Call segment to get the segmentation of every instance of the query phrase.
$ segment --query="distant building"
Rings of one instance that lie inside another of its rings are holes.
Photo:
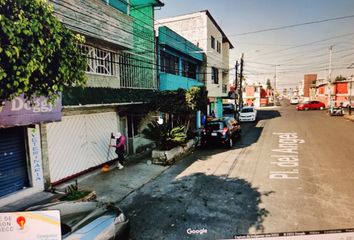
[[[266,92],[262,87],[263,86],[259,85],[253,84],[255,85],[247,85],[244,87],[244,91],[242,95],[243,97],[243,102],[245,105],[259,107],[261,106],[261,96],[262,90],[264,90],[263,94],[263,98],[265,98],[267,97],[267,93]],[[268,104],[268,99],[267,102]]]
[[[305,101],[310,99],[310,89],[313,83],[315,83],[317,79],[317,74],[305,74],[302,82],[301,91],[301,98],[302,96],[304,101],[305,99]]]

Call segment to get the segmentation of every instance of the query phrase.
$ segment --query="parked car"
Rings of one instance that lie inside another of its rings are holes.
[[[130,227],[128,218],[124,214],[119,208],[112,204],[96,202],[79,202],[62,201],[58,202],[34,206],[25,210],[28,211],[60,210],[61,218],[61,225],[62,239],[105,239],[109,240],[118,239],[123,239],[128,240]]]
[[[240,122],[249,121],[255,121],[257,117],[257,111],[254,107],[250,106],[251,107],[243,107],[239,113],[239,120]]]
[[[290,104],[299,104],[299,98],[297,97],[291,97],[290,100]]]
[[[235,105],[231,103],[229,104],[223,104],[223,115],[225,115],[234,114],[235,110]]]
[[[240,135],[241,127],[239,123],[234,118],[230,117],[226,117],[222,118],[214,119],[212,120],[207,122],[203,130],[202,129],[201,144],[202,147],[211,144],[221,144],[227,147],[232,147],[235,139]]]
[[[325,108],[325,104],[323,102],[317,101],[307,101],[297,106],[296,107],[297,110],[313,110],[318,109],[323,110]]]

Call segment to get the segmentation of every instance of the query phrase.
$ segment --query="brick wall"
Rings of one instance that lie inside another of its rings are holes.
[[[304,97],[310,97],[310,87],[313,81],[315,81],[317,78],[317,74],[307,74],[305,75],[304,76],[304,83],[303,87]]]

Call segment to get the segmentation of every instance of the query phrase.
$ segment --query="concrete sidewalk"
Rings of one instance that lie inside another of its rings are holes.
[[[170,167],[151,164],[151,153],[147,153],[143,155],[135,155],[128,157],[124,168],[120,170],[116,168],[116,164],[110,166],[110,170],[107,172],[102,172],[101,168],[77,178],[79,190],[92,190],[96,192],[97,200],[107,202],[119,202],[129,195],[131,193],[140,188],[157,177]],[[22,211],[28,207],[49,202],[54,201],[64,195],[63,193],[66,187],[71,184],[74,184],[76,179],[74,179],[57,186],[55,186],[55,192],[49,192],[43,191],[22,199],[0,208],[0,212],[5,212]]]
[[[146,161],[141,161],[137,163],[136,162],[132,164],[127,163],[125,167],[120,170],[114,166],[111,166],[110,172],[102,172],[101,170],[97,170],[94,174],[90,174],[92,175],[78,182],[79,189],[92,190],[96,191],[97,199],[99,201],[108,202],[112,202],[116,203],[121,201],[131,193],[140,188],[157,177],[167,169],[170,167],[166,166],[155,165],[151,164],[151,161],[147,159]]]
[[[354,121],[354,112],[352,115],[346,114],[343,116],[345,119],[352,121]]]

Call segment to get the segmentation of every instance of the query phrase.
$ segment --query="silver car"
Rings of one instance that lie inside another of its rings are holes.
[[[68,240],[73,239],[77,240],[78,239],[88,240],[93,239],[98,240],[129,239],[129,233],[130,227],[128,218],[124,214],[119,208],[110,203],[90,202],[65,202],[58,202],[35,206],[26,209],[26,211],[60,210],[61,224],[62,239]]]

